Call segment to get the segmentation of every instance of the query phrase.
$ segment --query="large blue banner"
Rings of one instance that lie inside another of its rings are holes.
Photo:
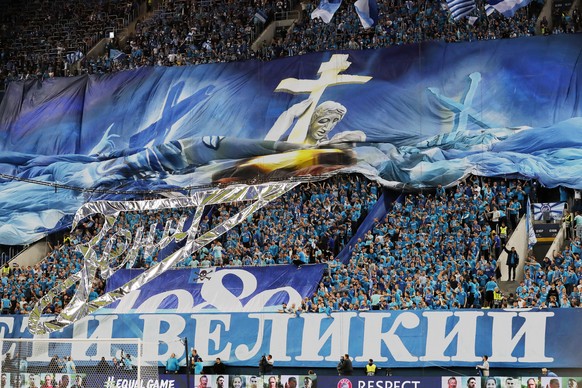
[[[144,313],[154,313],[166,310],[181,312],[188,312],[213,310],[233,312],[252,311],[278,311],[284,303],[299,307],[303,299],[313,295],[322,277],[325,265],[303,265],[302,266],[286,265],[263,267],[222,268],[218,267],[171,270],[142,285],[139,289],[124,296],[123,300],[107,306],[105,310],[112,309],[116,312],[123,313],[137,311]],[[142,270],[119,270],[108,280],[106,291],[115,290],[142,273]]]
[[[533,310],[384,311],[338,312],[329,316],[325,314],[243,313],[174,313],[170,312],[123,314],[105,312],[89,316],[60,331],[49,334],[51,338],[141,338],[144,342],[144,363],[163,362],[174,352],[179,358],[184,358],[184,346],[180,340],[186,336],[205,361],[220,357],[226,364],[257,367],[262,354],[272,354],[277,366],[336,367],[340,356],[347,353],[353,358],[355,367],[362,368],[371,357],[380,367],[407,367],[458,366],[474,368],[487,354],[492,368],[520,367],[579,368],[582,357],[582,336],[572,335],[572,328],[582,326],[582,315],[575,309],[559,309]],[[89,346],[82,342],[61,342],[50,345],[32,342],[31,351],[39,361],[46,356],[47,360],[56,352],[73,356],[78,365],[105,357],[109,360],[113,354],[100,354],[110,348]],[[9,338],[32,338],[27,329],[27,316],[0,316],[0,331],[7,347]]]
[[[64,223],[86,201],[102,198],[113,199],[130,190],[146,191],[235,182],[257,177],[265,179],[348,171],[362,172],[386,185],[421,187],[451,184],[467,174],[519,176],[538,179],[545,186],[582,187],[582,101],[579,97],[582,85],[581,34],[448,44],[435,42],[377,50],[317,53],[264,63],[255,61],[170,68],[152,67],[106,75],[11,83],[0,109],[0,244],[24,244],[35,240]],[[59,184],[55,190],[37,183]]]

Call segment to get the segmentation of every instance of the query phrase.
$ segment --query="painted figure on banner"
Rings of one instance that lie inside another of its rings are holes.
[[[339,74],[350,66],[347,55],[335,55],[329,61],[322,64],[318,72],[319,78],[315,80],[289,78],[282,80],[275,91],[297,94],[302,93],[310,93],[308,98],[294,105],[280,115],[265,137],[265,141],[295,143],[298,149],[272,155],[255,157],[237,162],[235,165],[213,175],[213,181],[224,183],[259,177],[263,179],[287,177],[299,175],[314,175],[327,173],[356,163],[356,156],[351,150],[355,144],[366,140],[366,134],[359,130],[340,132],[329,138],[330,134],[347,113],[346,107],[335,101],[325,101],[317,105],[326,88],[332,86],[348,84],[363,84],[369,81],[372,77]]]
[[[348,55],[337,54],[332,56],[328,62],[322,63],[318,71],[319,78],[314,80],[289,78],[282,80],[275,90],[277,92],[285,92],[295,94],[310,94],[307,99],[294,105],[281,115],[267,134],[264,140],[282,140],[294,121],[294,125],[286,140],[293,143],[313,145],[319,145],[328,141],[328,135],[345,115],[347,111],[345,107],[337,102],[326,101],[319,105],[320,99],[327,88],[333,86],[351,84],[365,84],[373,77],[339,74],[349,68],[351,64],[348,60]],[[365,134],[361,131],[357,131],[353,136],[354,141],[365,141]]]
[[[90,87],[75,79],[69,96],[50,82],[24,93],[16,81],[3,99],[2,112],[7,119],[0,140],[5,180],[0,182],[4,212],[0,213],[0,244],[27,244],[44,238],[48,232],[66,225],[69,216],[90,197],[93,188],[108,192],[99,198],[117,199],[128,190],[163,190],[253,179],[263,172],[283,177],[338,170],[338,165],[374,176],[391,188],[449,186],[470,173],[485,176],[519,175],[540,181],[546,187],[564,186],[574,189],[579,202],[581,174],[579,149],[582,127],[580,100],[571,97],[558,104],[551,101],[554,96],[569,96],[568,91],[579,89],[580,78],[575,76],[579,37],[552,37],[552,46],[567,48],[567,59],[546,50],[550,37],[534,42],[477,42],[473,47],[484,46],[462,61],[450,61],[461,52],[457,46],[427,44],[422,53],[423,66],[414,66],[418,59],[401,47],[358,53],[345,54],[315,53],[297,69],[298,59],[288,58],[266,64],[228,64],[189,69],[141,69],[91,81]],[[77,189],[47,204],[45,186],[56,184]],[[542,76],[523,79],[521,63],[539,63]],[[538,94],[545,76],[552,77],[552,93]],[[532,45],[519,62],[510,60],[525,45]],[[261,77],[248,77],[237,69],[248,65],[253,75],[265,70]],[[538,105],[527,104],[530,95],[549,100]],[[136,114],[128,116],[118,102],[123,100]],[[24,100],[32,102],[25,111],[15,108]],[[68,110],[77,112],[76,119],[62,113]],[[151,71],[163,76],[162,84],[157,76],[149,77]],[[272,99],[272,92],[281,93],[282,98]],[[45,127],[55,136],[46,137]]]

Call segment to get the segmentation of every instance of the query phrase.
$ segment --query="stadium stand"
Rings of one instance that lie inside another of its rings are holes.
[[[265,207],[253,217],[178,264],[177,267],[250,266],[290,264],[297,260],[306,263],[326,263],[329,269],[321,282],[317,292],[300,306],[287,308],[295,313],[343,311],[515,307],[580,307],[580,294],[582,287],[582,267],[580,238],[573,239],[565,250],[539,264],[532,256],[526,261],[523,280],[512,295],[505,295],[497,302],[491,299],[500,279],[496,271],[501,248],[521,214],[511,217],[511,204],[524,202],[532,186],[526,181],[472,178],[451,189],[438,188],[434,193],[407,194],[402,201],[395,201],[391,209],[368,230],[357,230],[379,197],[380,189],[377,184],[357,175],[342,175],[320,182],[304,184]],[[54,247],[47,257],[35,265],[25,268],[5,266],[2,279],[3,314],[24,314],[51,288],[82,268],[83,258],[74,246],[88,242],[102,226],[103,220],[96,217],[89,219]],[[160,239],[165,225],[174,230],[180,218],[191,215],[193,210],[186,208],[142,213],[125,212],[109,235],[122,228],[134,233],[140,226],[147,230],[156,224],[156,238]],[[200,225],[200,234],[208,231],[239,210],[237,206],[219,205],[208,210]],[[162,259],[155,250],[146,255],[142,249],[132,268],[149,268]],[[46,309],[45,313],[58,313],[75,292],[71,289]],[[105,290],[105,281],[96,280],[90,298],[97,298]],[[348,250],[348,261],[342,262],[336,258],[344,248]],[[510,225],[507,234],[497,238],[506,222]],[[97,248],[100,253],[106,247],[104,239]],[[351,241],[355,234],[363,236]]]
[[[223,9],[219,7],[211,9],[207,15],[188,16],[188,12],[172,9],[138,25],[135,36],[131,37],[129,47],[115,47],[128,55],[120,55],[116,61],[108,54],[94,61],[88,60],[88,71],[105,72],[134,68],[141,65],[159,65],[168,66],[246,60],[255,58],[265,60],[327,50],[364,49],[387,47],[393,45],[435,40],[450,41],[468,41],[480,39],[495,39],[535,35],[536,14],[527,7],[519,11],[513,18],[509,19],[497,14],[474,25],[450,22],[448,11],[436,3],[407,2],[401,5],[393,2],[379,2],[381,20],[375,28],[368,31],[362,29],[355,11],[346,4],[342,5],[333,22],[326,25],[319,19],[310,19],[310,12],[317,6],[315,2],[302,3],[302,15],[287,32],[283,31],[270,42],[262,41],[253,51],[251,38],[256,37],[252,34],[255,12],[266,12],[270,19],[274,13],[287,10],[290,6],[282,6],[275,3],[262,10],[246,7],[247,15],[238,14],[228,19],[234,26],[221,21],[210,31],[201,24],[202,20],[222,20]],[[244,20],[252,20],[245,26]]]
[[[109,32],[120,32],[131,23],[140,12],[140,7],[145,8],[145,3],[136,1],[116,1],[96,2],[80,1],[49,1],[19,2],[3,1],[1,5],[3,10],[0,20],[2,27],[0,33],[0,80],[3,84],[11,80],[26,79],[45,79],[51,77],[56,77],[76,75],[72,68],[73,64],[77,62],[101,39],[107,37]]]
[[[481,186],[476,180],[475,187],[450,191],[432,196],[408,196],[404,207],[397,206],[361,241],[351,247],[351,264],[334,264],[320,291],[303,309],[311,312],[322,304],[335,310],[376,308],[379,304],[392,308],[424,307],[429,308],[480,307],[483,301],[480,291],[494,275],[496,263],[489,253],[492,246],[491,231],[498,233],[502,219],[486,222],[495,211],[507,214],[505,221],[511,229],[523,213],[525,196],[530,193],[514,183],[508,188],[502,180]],[[363,30],[353,7],[342,6],[330,25],[309,17],[317,3],[303,2],[301,16],[286,33],[254,51],[250,47],[260,31],[257,26],[273,19],[275,13],[291,10],[296,4],[288,2],[268,2],[259,7],[250,1],[242,4],[166,1],[151,18],[138,21],[125,49],[116,51],[113,45],[108,46],[109,53],[95,60],[83,60],[86,73],[104,73],[143,66],[167,66],[243,60],[254,58],[266,60],[324,50],[367,49],[434,40],[451,42],[506,38],[534,35],[540,4],[533,3],[522,9],[511,19],[496,13],[473,24],[452,22],[446,9],[433,2],[398,4],[394,1],[379,2],[380,22],[372,30]],[[283,255],[285,249],[301,246],[308,247],[300,259],[309,262],[325,261],[323,251],[336,256],[351,236],[367,210],[377,199],[378,187],[358,184],[357,194],[350,193],[355,183],[349,178],[347,183],[338,181],[316,184],[266,208],[249,224],[236,227],[214,246],[206,247],[196,257],[180,264],[184,266],[239,265],[263,265],[289,263],[297,258]],[[60,7],[42,1],[23,5],[11,4],[2,15],[2,76],[5,80],[39,78],[72,75],[68,67],[76,61],[109,30],[120,31],[130,23],[144,4],[121,2],[92,3],[76,2]],[[80,257],[71,247],[92,238],[95,228],[88,226],[54,249],[47,259],[33,268],[15,268],[4,280],[4,294],[16,292],[5,311],[17,314],[58,281],[80,269]],[[537,286],[565,277],[567,294],[576,299],[577,280],[561,273],[571,265],[579,273],[579,259],[572,260],[568,250],[564,261],[559,254],[544,269],[551,273],[549,282],[529,266],[524,281],[538,294]],[[581,29],[578,9],[567,12],[554,5],[553,33],[571,33]],[[222,207],[207,215],[202,223],[202,231],[211,228],[232,210]],[[293,225],[293,232],[283,236],[272,221],[281,218]],[[128,214],[124,222],[132,230],[146,221]],[[176,221],[182,214],[163,212],[156,216],[162,225],[171,218]],[[526,298],[521,287],[515,294],[530,306],[539,304],[539,298]],[[301,220],[324,215],[323,225],[309,226]],[[139,266],[148,267],[156,261],[155,257],[140,257]],[[401,268],[402,260],[412,254],[415,260]],[[436,273],[434,277],[420,275],[418,270]],[[426,300],[426,294],[438,294],[436,300]],[[326,225],[334,219],[329,214],[339,215],[334,225]],[[546,19],[541,22],[542,33],[546,33]],[[103,284],[97,284],[96,293],[103,291]],[[439,217],[435,209],[448,211]],[[414,248],[421,236],[426,240]],[[401,236],[403,229],[414,231]],[[425,291],[421,298],[416,294],[419,290]],[[29,15],[25,24],[21,14]],[[459,208],[461,198],[466,207]],[[458,204],[451,209],[450,200]],[[279,213],[280,206],[289,209]],[[215,252],[224,250],[224,257]],[[333,297],[342,291],[342,298]],[[353,281],[351,288],[342,290]]]
[[[151,17],[137,20],[135,31],[122,41],[117,38],[110,39],[105,47],[105,54],[94,58],[83,58],[90,48],[109,32],[119,33],[143,12],[144,3],[109,2],[90,6],[80,1],[61,8],[51,3],[41,2],[39,7],[11,5],[2,17],[0,88],[13,79],[35,79],[82,74],[101,74],[144,66],[175,66],[257,59],[266,60],[326,50],[367,49],[427,41],[455,42],[519,37],[535,35],[541,4],[534,2],[521,9],[510,19],[496,12],[488,16],[483,12],[474,23],[452,21],[447,9],[437,2],[393,1],[378,1],[380,20],[374,28],[364,31],[353,8],[344,3],[331,24],[323,24],[320,19],[310,19],[310,13],[318,4],[313,1],[297,4],[291,1],[271,1],[256,5],[250,1],[239,3],[192,1],[164,1],[156,12],[150,13]],[[551,33],[573,33],[582,29],[579,10],[554,7]],[[261,40],[259,33],[278,15],[286,15],[293,9],[301,9],[300,16],[287,31],[283,30],[272,39]],[[550,23],[544,18],[537,33],[550,34]],[[24,12],[33,16],[24,24],[18,16]]]
[[[278,264],[291,264],[296,258],[306,263],[328,261],[324,256],[339,252],[377,199],[378,185],[356,177],[349,177],[345,179],[335,178],[327,181],[301,186],[258,212],[252,220],[236,227],[217,241],[202,249],[197,256],[186,258],[178,267],[240,266],[244,265],[259,266]],[[66,234],[62,242],[56,245],[49,254],[36,265],[25,268],[8,268],[3,275],[4,286],[2,291],[15,297],[5,312],[13,314],[26,312],[45,293],[57,284],[80,270],[83,263],[83,257],[75,247],[91,240],[102,226],[104,220],[97,218],[87,220],[71,234]],[[148,230],[152,224],[156,226],[156,239],[161,238],[164,226],[168,223],[175,228],[180,218],[189,215],[189,208],[146,213],[127,213],[118,219],[108,238],[121,228],[127,229],[134,233],[140,226]],[[201,235],[238,211],[236,206],[227,207],[222,205],[208,211],[200,226]],[[148,268],[160,260],[157,249],[146,255],[142,249],[133,268]],[[104,282],[97,282],[94,286],[93,299],[104,291]],[[62,300],[49,307],[50,312],[57,312],[68,300]],[[95,250],[102,252],[107,242],[104,238]],[[312,225],[306,221],[315,218],[326,221]],[[72,288],[63,298],[70,298],[74,292]],[[296,253],[292,258],[286,253],[292,250]]]
[[[379,310],[420,310],[558,308],[580,308],[582,296],[582,237],[571,236],[562,250],[538,261],[532,254],[525,259],[523,278],[511,293],[501,293],[500,256],[506,242],[526,212],[527,198],[536,198],[536,183],[514,179],[469,177],[455,187],[402,194],[381,217],[375,218],[368,229],[363,229],[363,222],[384,192],[378,184],[358,175],[339,175],[324,181],[303,184],[261,209],[256,214],[178,264],[176,268],[263,266],[304,263],[323,263],[328,266],[316,292],[299,305],[283,306],[280,312],[294,314],[323,313],[333,318],[335,312]],[[135,23],[135,31],[123,40],[111,39],[105,47],[105,55],[85,59],[85,55],[109,31],[121,32],[144,11],[145,3],[116,1],[51,3],[41,1],[7,6],[0,17],[0,88],[13,81],[116,72],[146,66],[182,66],[256,59],[267,60],[322,51],[372,49],[430,41],[455,42],[512,38],[542,34],[576,33],[582,30],[579,9],[564,9],[555,1],[550,19],[538,19],[542,5],[534,2],[508,19],[497,13],[485,17],[483,4],[479,4],[481,16],[473,22],[453,22],[448,11],[440,3],[390,0],[379,1],[381,20],[371,31],[362,29],[355,11],[345,3],[329,25],[309,16],[318,3],[312,0],[299,5],[288,1],[242,2],[164,1],[161,8]],[[105,220],[93,216],[72,232],[50,237],[57,242],[46,257],[27,267],[3,265],[0,288],[2,315],[26,315],[48,291],[82,269],[84,257],[75,247],[91,241]],[[109,236],[124,228],[134,233],[140,226],[147,230],[154,224],[157,240],[167,224],[173,231],[182,217],[191,218],[192,208],[122,214]],[[274,39],[256,43],[263,28],[279,14],[300,8],[300,16],[289,29],[278,31]],[[236,205],[215,205],[206,211],[198,234],[210,230],[241,209]],[[159,250],[141,251],[131,268],[149,269],[163,258]],[[43,309],[45,314],[59,314],[75,294],[75,285]],[[97,276],[90,288],[89,302],[104,294],[107,282]],[[97,248],[98,253],[105,249],[105,239]],[[23,21],[22,14],[31,15]]]

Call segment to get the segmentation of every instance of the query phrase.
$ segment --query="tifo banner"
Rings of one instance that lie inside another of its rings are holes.
[[[400,311],[338,312],[331,315],[311,313],[300,314],[276,313],[197,313],[117,314],[113,313],[93,314],[57,332],[51,333],[49,338],[144,338],[143,361],[164,363],[173,352],[180,359],[184,360],[184,346],[180,340],[186,337],[205,361],[220,357],[226,364],[257,367],[262,354],[272,354],[277,366],[312,367],[336,367],[340,356],[347,354],[353,358],[355,367],[362,368],[371,357],[382,368],[450,366],[475,367],[487,354],[492,368],[521,367],[579,368],[582,357],[582,336],[571,336],[571,328],[582,325],[582,317],[576,309],[559,309],[533,310],[514,310]],[[33,341],[29,351],[34,353],[37,361],[49,361],[52,354],[70,354],[77,364],[96,363],[103,357],[110,360],[109,347],[88,347],[80,342],[56,342],[49,347]],[[32,338],[27,329],[27,317],[15,316],[0,316],[0,329],[4,338]]]
[[[323,275],[324,265],[306,265],[299,268],[293,265],[262,267],[221,268],[217,267],[171,270],[144,284],[137,290],[127,295],[119,302],[107,307],[118,313],[132,312],[153,313],[169,310],[176,312],[188,312],[214,310],[234,312],[272,310],[277,311],[283,303],[300,305],[304,297],[312,297]],[[143,272],[142,270],[119,270],[108,281],[106,291],[114,290]]]
[[[539,179],[544,186],[582,187],[582,103],[578,91],[582,89],[581,34],[445,44],[434,42],[375,50],[317,53],[267,62],[250,61],[239,63],[173,67],[149,67],[103,76],[88,76],[10,83],[0,111],[0,244],[23,244],[35,241],[54,229],[68,224],[72,215],[84,202],[103,198],[114,199],[128,191],[145,192],[254,179],[277,179],[357,170],[391,187],[423,187],[452,184],[469,173],[493,176],[517,176]],[[57,184],[56,190],[37,183]]]
[[[533,203],[534,218],[535,220],[552,221],[558,221],[562,219],[565,205],[565,202],[556,202],[552,203]]]

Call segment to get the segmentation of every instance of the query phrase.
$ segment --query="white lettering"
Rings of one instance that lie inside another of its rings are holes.
[[[175,388],[175,380],[159,380],[155,379],[143,380],[139,381],[136,379],[119,379],[115,380],[115,377],[109,377],[105,386],[109,386],[113,383],[116,387],[125,388]]]
[[[73,338],[86,338],[90,339],[95,338],[109,338],[113,332],[113,324],[119,316],[115,315],[91,315],[75,323],[73,327]],[[109,358],[111,355],[110,343],[103,341],[73,341],[71,344],[71,355],[75,360],[84,361],[96,361],[103,357]],[[88,325],[90,321],[94,321],[98,322],[96,329],[91,336],[88,336]],[[88,356],[87,354],[90,347],[94,346],[95,344],[97,347],[95,356]]]
[[[211,278],[203,283],[199,294],[205,301],[196,305],[193,296],[189,291],[180,289],[163,292],[149,297],[137,306],[137,300],[140,294],[140,290],[135,290],[126,295],[112,311],[116,313],[124,313],[129,312],[133,309],[138,313],[156,313],[167,296],[175,295],[178,305],[174,311],[180,313],[190,313],[194,311],[201,311],[211,307],[219,311],[240,312],[246,312],[261,311],[275,294],[287,293],[289,303],[300,304],[302,297],[293,287],[282,287],[266,290],[254,295],[257,288],[257,279],[251,272],[244,270],[230,270],[218,271],[212,274]],[[243,287],[239,294],[234,294],[232,290],[224,286],[223,281],[224,276],[236,276],[241,280]],[[243,306],[242,301],[252,295],[254,296]]]
[[[72,342],[71,355],[77,361],[98,361],[102,356],[111,359],[110,346],[99,338],[144,336],[145,340],[143,361],[163,362],[173,352],[183,357],[184,347],[177,339],[187,335],[194,336],[193,346],[209,358],[220,357],[226,361],[233,357],[238,361],[252,360],[262,351],[272,353],[276,359],[285,362],[314,362],[332,366],[341,354],[350,353],[358,363],[371,358],[382,363],[392,358],[396,363],[441,361],[446,364],[478,362],[477,344],[483,352],[491,346],[490,360],[495,363],[552,363],[555,359],[553,354],[546,354],[547,342],[554,339],[554,333],[545,334],[552,319],[558,312],[533,310],[478,311],[426,311],[419,314],[411,312],[340,312],[328,317],[324,314],[304,314],[297,317],[291,314],[262,313],[240,314],[139,314],[135,315],[95,314],[77,322],[71,331],[73,338],[85,338],[89,341]],[[0,336],[5,339],[30,336],[25,329],[28,318],[0,317]],[[49,350],[53,346],[48,335],[37,335],[31,340],[32,352],[28,362],[47,362],[50,358]],[[231,321],[247,326],[243,338],[230,330]],[[477,332],[481,327],[491,325],[491,336]],[[6,340],[7,352],[16,353],[15,345]],[[125,328],[125,322],[133,323],[138,332]],[[186,322],[195,330],[186,331]],[[167,345],[167,349],[159,347],[159,341]],[[248,291],[241,291],[241,295],[248,295]]]
[[[290,361],[291,357],[287,356],[287,346],[288,320],[294,318],[294,316],[286,314],[271,314],[265,316],[265,318],[272,321],[270,344],[270,352],[276,360],[286,361]]]
[[[412,329],[418,327],[420,320],[416,314],[404,312],[396,316],[396,318],[390,328],[387,332],[383,332],[382,329],[384,318],[392,317],[390,313],[360,313],[360,317],[364,318],[365,321],[363,333],[364,332],[362,356],[356,357],[356,361],[367,361],[368,358],[372,358],[377,361],[388,361],[387,357],[382,356],[382,344],[386,345],[395,361],[409,362],[418,361],[418,357],[413,356],[405,346],[400,337],[396,334],[396,330],[401,326],[406,329]]]
[[[427,326],[425,356],[419,357],[421,361],[460,361],[473,362],[481,359],[475,355],[475,346],[477,318],[485,314],[478,311],[453,312],[424,312],[422,315],[427,318]],[[451,357],[444,356],[444,353],[456,337],[457,341],[455,355]],[[447,323],[452,316],[457,317],[458,321],[446,335]]]
[[[260,350],[263,344],[264,329],[265,323],[265,314],[248,314],[249,318],[253,318],[258,320],[258,324],[256,341],[254,341],[254,345],[251,349],[247,344],[241,344],[235,348],[235,355],[237,359],[242,360],[246,360],[250,359],[256,355]]]
[[[166,360],[173,352],[179,357],[184,353],[184,348],[179,341],[176,341],[177,338],[181,338],[186,326],[185,320],[182,316],[175,314],[145,314],[138,317],[144,321],[143,330],[143,338],[148,340],[144,343],[144,360],[149,361]],[[158,342],[165,342],[167,345],[167,351],[163,354],[158,354],[159,350]],[[162,322],[168,323],[168,330],[162,333]]]
[[[153,388],[159,388],[161,385],[159,381],[157,380],[148,380],[147,386]]]
[[[92,258],[97,257],[97,254],[93,247],[98,247],[100,241],[105,237],[107,233],[113,226],[119,215],[119,211],[111,215],[105,215],[104,219],[105,221],[99,233],[95,236],[86,244],[75,246],[76,250],[83,254],[83,255],[86,260]],[[92,212],[89,214],[102,214],[99,212]],[[76,221],[75,223],[72,228],[76,228]],[[78,212],[81,210],[79,208]]]
[[[214,358],[218,357],[226,361],[229,360],[232,345],[230,342],[226,344],[222,350],[215,354],[211,353],[220,349],[220,345],[221,327],[228,331],[230,327],[231,314],[220,314],[200,315],[194,314],[190,316],[196,323],[194,343],[197,348],[199,354],[206,354],[208,358]],[[215,329],[211,331],[211,325],[213,322],[217,323]],[[215,344],[214,349],[210,349],[209,345],[211,341]]]
[[[350,329],[351,319],[358,314],[354,312],[345,312],[334,316],[332,319],[325,314],[304,314],[300,316],[304,321],[302,340],[301,354],[295,360],[306,361],[337,360],[339,356],[348,352],[350,339]],[[330,353],[325,357],[318,355],[322,348],[328,340],[331,342]],[[322,322],[329,323],[328,327],[322,335],[320,335]]]
[[[534,311],[518,312],[503,311],[505,312],[489,312],[488,316],[493,317],[492,338],[492,351],[491,360],[495,362],[516,362],[514,361],[533,363],[554,362],[554,358],[545,356],[545,347],[547,318],[555,316],[553,312]],[[522,339],[524,344],[523,357],[516,357],[512,356],[516,346]],[[514,320],[516,316],[524,319],[524,322],[513,336]]]
[[[277,360],[284,361],[289,361],[292,359],[286,354],[287,346],[288,320],[295,317],[288,314],[250,314],[247,316],[258,320],[257,338],[254,342],[254,346],[251,348],[245,344],[241,344],[235,348],[235,355],[238,360],[247,360],[257,355],[263,345],[263,339],[266,321],[272,321],[269,353]]]
[[[162,380],[160,381],[159,382],[159,388],[173,388],[174,386],[175,381],[173,380]]]
[[[34,341],[37,339],[41,340],[50,338],[48,334],[34,335],[34,340],[31,341],[32,345],[32,350],[31,354],[28,358],[28,362],[48,362],[50,358],[49,353],[49,341]],[[13,332],[11,329],[11,335],[5,335],[1,324],[0,326],[0,338],[13,337],[21,337],[20,333],[26,333],[22,329],[28,327],[29,316],[24,316],[21,322],[20,329],[15,327]],[[15,351],[15,343],[13,343],[10,348],[5,351],[7,352],[11,352]],[[45,321],[50,318],[44,317],[40,321]],[[0,323],[4,322],[4,319],[0,319]],[[12,318],[9,318],[14,324]]]
[[[406,388],[410,386],[417,388],[421,382],[417,380],[386,380],[388,381],[380,380],[358,380],[358,388]]]
[[[14,331],[14,319],[3,316],[0,316],[0,338],[6,338],[8,333],[13,333]],[[12,343],[9,349],[5,350],[4,349],[1,351],[5,352],[9,352],[13,354],[14,354],[15,344],[16,343]]]
[[[234,269],[226,271],[216,271],[209,280],[205,282],[201,289],[200,294],[204,300],[208,301],[211,305],[222,311],[242,311],[242,304],[239,300],[250,296],[257,288],[257,280],[255,276],[246,270],[238,270]],[[238,295],[234,295],[231,290],[224,287],[223,280],[224,276],[237,276],[242,282],[242,288]]]

